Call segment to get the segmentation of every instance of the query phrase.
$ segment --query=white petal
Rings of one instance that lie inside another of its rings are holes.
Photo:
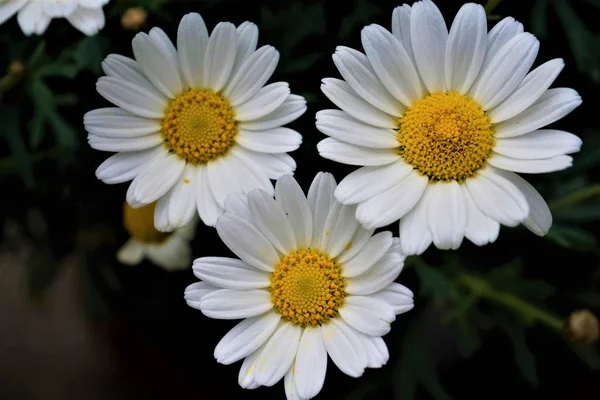
[[[545,236],[548,232],[552,225],[552,215],[546,202],[536,189],[525,180],[516,174],[506,171],[498,171],[499,174],[511,182],[520,190],[527,200],[529,207],[529,216],[522,222],[524,226],[538,236]]]
[[[539,99],[542,95],[550,86],[564,67],[564,61],[561,59],[554,59],[543,64],[528,74],[514,91],[502,102],[487,113],[493,123],[499,123],[513,117],[526,109]]]
[[[289,370],[296,355],[302,332],[301,328],[288,322],[281,324],[266,344],[257,361],[254,372],[254,379],[258,384],[266,386],[272,386],[280,380]]]
[[[168,204],[167,208],[168,222],[170,229],[162,229],[155,223],[156,228],[159,230],[168,231],[173,229],[182,227],[190,222],[196,213],[196,188],[199,183],[197,179],[197,170],[195,166],[187,164],[182,174],[171,190],[168,194]]]
[[[92,36],[99,32],[105,26],[105,18],[103,10],[99,8],[93,9],[82,7],[78,7],[65,18],[77,29],[88,36]]]
[[[478,75],[486,53],[487,47],[487,27],[486,14],[484,8],[480,5],[469,3],[461,7],[455,18],[450,30],[445,52],[445,70],[446,84],[449,91],[456,91],[462,94],[466,94]]]
[[[382,166],[366,167],[357,169],[345,177],[340,183],[336,189],[335,194],[337,200],[345,204],[353,204],[365,201],[370,198],[391,188],[403,180],[414,168],[403,161],[399,161]]]
[[[286,400],[308,400],[302,397],[298,394],[295,376],[294,369],[296,368],[293,362],[291,367],[286,374],[284,378],[284,385],[286,397]]]
[[[246,220],[251,223],[253,223],[253,218],[248,207],[248,198],[247,194],[241,193],[236,193],[228,196],[225,202],[225,211],[240,217]]]
[[[333,56],[333,60],[340,73],[344,79],[357,94],[372,105],[391,115],[400,116],[405,107],[397,100],[392,96],[375,73],[366,55],[353,49],[342,46],[338,46]]]
[[[229,365],[246,357],[261,347],[271,336],[277,327],[281,318],[278,313],[270,312],[265,314],[243,320],[230,330],[220,341],[215,348],[214,355],[217,361],[222,364]]]
[[[344,263],[348,260],[352,258],[360,252],[369,241],[375,229],[368,230],[360,226],[359,226],[351,240],[346,247],[346,250],[344,251],[338,256],[336,261],[339,263]]]
[[[386,287],[392,283],[398,276],[403,269],[405,257],[399,252],[392,248],[375,264],[368,270],[362,274],[347,280],[346,292],[353,295],[369,295]]]
[[[283,254],[287,254],[297,249],[297,243],[295,235],[291,225],[285,213],[273,198],[265,192],[261,190],[256,190],[248,193],[248,207],[253,218],[254,226],[273,246],[276,249]]]
[[[296,389],[301,397],[309,399],[315,397],[320,391],[323,386],[326,374],[327,362],[327,352],[322,337],[321,326],[315,327],[306,327],[303,332],[299,344],[295,362],[293,367],[294,371],[294,377],[296,385]]]
[[[582,140],[573,134],[567,132],[556,130],[538,130],[521,136],[505,139],[501,138],[496,140],[496,144],[493,150],[494,152],[511,158],[524,159],[538,159],[549,158],[565,154],[575,153],[579,151],[582,144]]]
[[[335,258],[347,247],[351,240],[359,225],[358,221],[354,217],[356,207],[353,205],[343,205],[336,201],[332,207],[325,223],[322,241],[323,245],[323,249],[330,257]]]
[[[161,127],[159,121],[151,119],[139,117],[131,114],[118,108],[101,108],[89,112],[84,115],[84,121],[85,129],[90,133],[100,136],[116,138],[126,138],[142,136],[160,132]]]
[[[372,236],[369,241],[359,253],[349,260],[343,263],[342,268],[342,275],[347,278],[353,278],[365,272],[379,261],[385,255],[392,245],[393,241],[391,232],[385,231]]]
[[[427,177],[418,173],[413,170],[401,181],[390,188],[379,193],[358,205],[356,217],[367,229],[381,227],[385,226],[401,218],[412,209],[422,196],[427,186],[429,181]]]
[[[482,68],[483,71],[487,66],[505,44],[509,42],[513,38],[524,31],[523,25],[511,17],[506,17],[495,25],[488,34],[487,53]]]
[[[369,368],[379,368],[386,364],[389,359],[389,352],[385,343],[381,337],[374,337],[362,334],[358,334],[365,349],[367,355]]]
[[[321,248],[325,224],[331,208],[335,201],[334,194],[336,183],[334,178],[331,174],[319,172],[315,177],[312,182],[308,192],[307,199],[312,214],[313,222],[312,246]]]
[[[280,106],[270,113],[254,120],[243,122],[240,125],[240,129],[245,130],[259,131],[276,128],[287,124],[295,120],[303,114],[306,110],[306,100],[301,96],[290,94]]]
[[[124,81],[133,83],[147,90],[156,92],[156,88],[150,82],[143,73],[138,63],[133,59],[116,54],[109,54],[104,60],[101,65],[103,70],[107,76],[113,77]]]
[[[499,154],[494,154],[486,161],[491,165],[498,168],[510,171],[522,173],[546,173],[558,171],[568,168],[572,166],[573,159],[571,156],[561,155],[550,158],[542,159],[519,159],[507,157]]]
[[[305,248],[310,246],[312,237],[313,227],[312,214],[307,200],[300,186],[294,178],[290,175],[286,175],[277,180],[275,188],[276,200],[287,216],[295,235],[297,242],[299,248]]]
[[[143,259],[144,253],[144,249],[143,245],[134,238],[130,238],[119,250],[117,253],[117,258],[120,263],[128,265],[136,265],[140,263]]]
[[[420,255],[427,249],[432,242],[432,237],[427,224],[427,217],[429,190],[425,190],[421,198],[412,209],[400,221],[399,232],[399,236],[401,243],[403,253],[407,255]]]
[[[371,297],[383,301],[391,306],[396,314],[400,314],[411,310],[414,306],[413,298],[414,296],[412,291],[404,286],[397,283],[392,283],[388,287],[369,296]]]
[[[524,111],[517,115],[495,126],[495,136],[498,138],[505,138],[517,136],[533,131],[556,121],[568,114],[582,103],[581,98],[575,90],[567,88],[548,89],[536,102]]]
[[[440,249],[457,249],[461,245],[463,238],[467,219],[465,201],[459,184],[456,181],[439,182],[429,185],[428,189],[431,193],[428,203],[427,218],[428,226],[432,236],[433,243]]]
[[[228,162],[228,158],[219,158],[210,162],[206,165],[207,171],[207,175],[210,189],[219,206],[223,207],[224,202],[228,195],[242,191],[238,177],[239,173],[232,168],[234,164]]]
[[[265,273],[256,269],[243,261],[238,259],[221,257],[203,257],[195,260],[193,264],[193,271],[195,276],[200,279],[222,288],[240,290],[259,289],[268,287],[270,283],[269,276]]]
[[[379,128],[365,124],[353,118],[345,112],[340,110],[321,110],[316,115],[316,126],[319,131],[331,137],[350,144],[372,148],[397,148],[399,144],[396,138],[397,132],[392,129]]]
[[[25,5],[29,0],[14,0],[12,1],[3,1],[0,5],[0,24],[2,24],[6,21],[11,17]]]
[[[321,329],[324,343],[328,353],[332,360],[343,373],[356,378],[362,375],[367,365],[367,356],[365,350],[355,332],[355,331],[344,322],[338,319],[331,319],[328,324],[322,325]]]
[[[409,55],[414,65],[414,56],[413,52],[410,28],[411,6],[407,4],[404,4],[395,8],[392,15],[392,33],[401,44]]]
[[[24,34],[28,36],[32,34],[36,34],[40,35],[45,32],[51,20],[51,16],[47,15],[43,9],[43,4],[30,1],[20,9],[17,17],[17,21]],[[4,13],[4,8],[0,10]],[[4,16],[0,17],[0,18],[4,18]]]
[[[184,294],[184,298],[189,306],[196,309],[200,309],[200,301],[204,296],[220,289],[206,282],[196,282],[186,287]]]
[[[465,237],[475,244],[481,246],[495,242],[499,234],[500,224],[496,221],[481,212],[473,200],[471,195],[465,184],[460,185],[465,201],[467,216],[467,223],[465,229]]]
[[[148,168],[158,158],[162,155],[164,158],[166,151],[159,146],[152,149],[133,152],[128,152],[118,153],[105,160],[96,170],[96,177],[105,183],[110,184],[120,183],[129,181],[133,179],[139,174]]]
[[[158,159],[146,170],[138,175],[133,181],[129,187],[126,198],[128,203],[133,207],[137,207],[149,204],[157,200],[169,191],[182,174],[185,167],[185,162],[172,153],[164,158]]]
[[[502,47],[496,55],[484,69],[482,69],[480,78],[477,83],[473,86],[472,91],[473,97],[482,107],[486,111],[497,105],[505,99],[513,92],[522,81],[531,67],[537,55],[539,48],[539,42],[531,33],[522,33],[510,40],[507,44]]]
[[[478,171],[478,175],[465,181],[466,186],[474,202],[481,211],[488,216],[504,225],[510,226],[514,227],[526,219],[529,213],[529,207],[525,198],[519,189],[509,181],[499,175],[497,171],[494,167],[489,166]]]
[[[285,100],[290,93],[289,85],[284,82],[276,82],[263,87],[252,97],[247,101],[239,106],[235,107],[235,116],[238,121],[251,121],[265,116],[277,109]]]
[[[253,226],[248,222],[238,216],[228,214],[224,214],[216,223],[217,232],[224,243],[240,258],[256,268],[269,272],[273,272],[274,266],[279,262],[279,257],[275,249],[269,241]]]
[[[343,307],[339,310],[340,315],[344,320],[348,324],[355,329],[365,334],[372,336],[382,336],[388,333],[391,329],[390,325],[395,319],[395,314],[392,307],[380,300],[374,298],[363,296],[349,296],[345,298]]]
[[[177,37],[178,60],[183,80],[189,87],[196,88],[203,87],[206,83],[203,76],[204,58],[209,39],[208,31],[202,17],[197,13],[189,13],[182,18],[178,28]]]
[[[246,21],[245,21],[236,28],[238,35],[238,46],[236,52],[236,56],[233,69],[232,70],[232,76],[237,73],[243,63],[250,55],[256,51],[259,33],[256,24]]]
[[[208,169],[202,165],[197,168],[196,199],[196,204],[198,211],[200,217],[205,224],[209,226],[215,226],[217,219],[223,212],[223,210],[216,200],[210,188],[208,177]]]
[[[269,79],[274,71],[279,60],[279,53],[274,47],[266,45],[260,48],[252,54],[244,61],[223,90],[223,94],[228,98],[234,107],[244,103],[257,93]]]
[[[146,249],[146,254],[149,260],[156,265],[162,268],[170,271],[175,270],[180,270],[189,268],[192,260],[192,252],[188,241],[176,235],[171,235],[165,242],[158,245],[151,244]]]
[[[425,0],[416,3],[412,6],[410,19],[412,46],[418,70],[423,81],[430,93],[445,90],[444,65],[445,51],[448,34],[447,26],[441,13],[435,4],[429,0]]]
[[[182,90],[182,85],[177,64],[173,63],[168,53],[145,33],[138,33],[134,38],[132,42],[132,46],[134,54],[139,66],[143,70],[146,77],[166,96],[170,98],[175,98]]]
[[[328,138],[321,141],[317,144],[317,149],[322,157],[341,163],[351,165],[366,166],[384,165],[392,163],[402,158],[395,149],[376,149],[353,145],[332,138]]]
[[[238,382],[241,387],[245,389],[255,389],[261,386],[254,380],[254,373],[257,361],[265,346],[264,343],[259,349],[254,352],[244,359],[238,375]]]
[[[221,22],[216,25],[211,34],[208,42],[204,59],[203,83],[218,93],[225,85],[231,74],[236,56],[236,51],[238,44],[238,35],[235,27],[232,23],[226,22]]]
[[[363,122],[377,127],[394,129],[397,128],[396,117],[386,113],[373,106],[358,96],[350,86],[345,81],[333,78],[326,78],[322,80],[321,90],[334,104],[353,117]]]
[[[289,152],[297,150],[302,142],[302,135],[291,129],[283,127],[279,127],[273,129],[261,131],[248,131],[241,129],[235,137],[236,142],[247,149],[260,152],[271,153],[278,153]]]
[[[163,142],[162,136],[158,134],[137,137],[121,138],[99,136],[90,134],[88,136],[88,142],[91,147],[97,150],[103,151],[120,152],[124,152],[139,151],[154,148]]]
[[[296,164],[292,157],[286,154],[271,154],[256,152],[245,149],[240,146],[236,146],[230,150],[231,154],[234,155],[248,166],[263,171],[269,179],[277,179],[286,174],[292,174],[296,167]]]
[[[150,30],[148,34],[151,39],[157,44],[169,59],[172,64],[178,66],[178,60],[177,51],[174,45],[165,32],[161,28],[155,27]]]
[[[387,90],[399,101],[405,105],[409,106],[416,100],[423,97],[423,93],[419,76],[411,59],[404,47],[389,31],[378,25],[373,24],[364,28],[361,33],[362,43],[369,60],[375,72]],[[400,115],[396,111],[393,115]]]
[[[133,114],[143,117],[160,119],[164,117],[164,111],[167,106],[166,98],[156,91],[150,91],[136,84],[111,77],[100,77],[96,85],[97,91],[106,99],[119,107]]]
[[[203,314],[211,318],[220,319],[236,319],[247,318],[259,315],[272,309],[273,305],[270,300],[270,293],[265,290],[240,290],[220,289],[206,295],[200,299],[200,308]]]
[[[272,183],[263,171],[261,171],[260,167],[253,163],[249,163],[232,154],[227,159],[227,163],[229,164],[231,170],[235,171],[237,180],[239,184],[239,190],[244,193],[248,193],[253,190],[257,189],[261,189],[268,193],[271,197],[274,192]]]

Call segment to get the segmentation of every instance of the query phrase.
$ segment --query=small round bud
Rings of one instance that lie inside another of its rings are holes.
[[[146,22],[148,14],[144,8],[140,7],[131,7],[126,10],[121,19],[121,24],[124,29],[134,31],[139,31],[143,27]]]
[[[572,313],[571,314],[568,319],[566,328],[569,338],[574,342],[586,344],[592,344],[596,342],[600,335],[600,327],[598,319],[593,313],[588,310],[579,310]]]
[[[25,67],[23,63],[19,61],[12,61],[8,68],[8,72],[10,75],[17,76],[22,76],[25,70]]]

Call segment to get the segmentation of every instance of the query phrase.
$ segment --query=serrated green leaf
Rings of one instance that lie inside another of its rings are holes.
[[[523,377],[535,388],[538,384],[537,370],[536,365],[535,358],[527,346],[525,334],[525,327],[519,322],[498,315],[495,319],[498,326],[503,329],[513,342],[514,354],[515,360]]]
[[[596,251],[597,241],[593,233],[573,225],[566,225],[554,224],[548,233],[545,237],[549,240],[557,244],[562,247],[569,249],[586,252],[592,252]]]

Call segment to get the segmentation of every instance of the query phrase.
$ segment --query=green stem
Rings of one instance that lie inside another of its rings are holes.
[[[595,184],[597,185],[592,185],[579,190],[569,195],[562,198],[549,203],[550,210],[554,212],[561,209],[565,209],[585,201],[591,198],[596,196],[600,196],[600,184]]]
[[[22,75],[18,74],[8,73],[0,79],[0,95],[6,92],[16,85],[20,80],[22,76]]]
[[[498,291],[495,289],[485,280],[469,274],[461,274],[458,278],[458,282],[467,287],[479,296],[497,304],[504,306],[517,312],[526,319],[532,322],[540,322],[560,334],[564,333],[564,322],[553,314],[539,308],[509,293]]]

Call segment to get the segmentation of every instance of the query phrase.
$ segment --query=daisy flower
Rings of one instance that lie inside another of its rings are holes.
[[[102,7],[107,4],[110,0],[0,0],[0,25],[17,13],[17,20],[20,27],[24,34],[28,36],[34,34],[40,35],[45,32],[50,22],[54,18],[65,18],[77,29],[86,35],[90,36],[94,35],[105,26],[105,18]]]
[[[132,41],[135,60],[114,54],[108,56],[101,65],[107,76],[98,79],[97,92],[118,107],[93,110],[85,114],[84,121],[91,147],[98,150],[118,152],[100,165],[96,172],[97,177],[106,183],[119,183],[132,180],[125,199],[134,208],[157,202],[155,213],[155,226],[163,232],[185,225],[197,212],[205,224],[213,226],[223,210],[225,198],[232,193],[246,193],[258,187],[272,195],[275,191],[270,180],[294,172],[296,164],[286,152],[296,150],[303,140],[300,134],[283,126],[299,117],[306,109],[305,99],[291,93],[286,82],[266,84],[278,64],[279,52],[269,45],[256,49],[259,31],[254,23],[245,22],[237,27],[227,21],[217,24],[210,36],[200,14],[190,13],[182,18],[177,35],[177,49],[161,29],[153,28],[149,34],[138,33]]]
[[[129,265],[136,265],[142,262],[145,257],[156,265],[166,270],[176,270],[188,268],[192,259],[192,251],[190,243],[194,236],[197,223],[197,217],[183,227],[170,232],[160,232],[154,228],[154,215],[155,203],[135,209],[124,203],[123,218],[124,226],[131,237],[121,248],[117,254],[117,258],[121,263]]]
[[[336,185],[333,175],[319,173],[314,180],[306,197],[297,182],[289,174],[278,180],[275,187],[276,199],[259,189],[248,194],[231,196],[227,201],[225,214],[217,221],[216,229],[223,242],[240,258],[207,257],[194,260],[193,272],[202,282],[190,285],[184,293],[187,303],[209,317],[220,319],[244,319],[226,334],[216,347],[214,354],[219,363],[228,364],[244,359],[239,374],[239,385],[248,389],[273,385],[283,378],[287,399],[308,399],[317,395],[323,386],[326,373],[328,355],[341,371],[352,377],[360,377],[367,367],[379,368],[387,362],[389,355],[382,336],[388,333],[395,316],[413,308],[413,295],[410,290],[394,281],[403,268],[404,257],[397,240],[388,231],[373,235],[373,230],[363,228],[354,217],[355,205],[341,205],[333,196]]]
[[[481,5],[470,3],[460,9],[449,31],[439,10],[431,0],[424,0],[394,9],[392,20],[392,34],[378,24],[364,27],[361,37],[365,53],[339,46],[332,57],[344,80],[329,78],[323,80],[322,91],[340,110],[324,110],[317,113],[317,129],[330,137],[317,144],[320,155],[331,160],[361,167],[341,181],[334,195],[342,204],[357,204],[356,218],[367,228],[382,227],[400,219],[400,241],[404,254],[420,254],[432,243],[440,249],[457,249],[465,237],[479,246],[497,240],[500,224],[513,227],[521,223],[536,235],[545,235],[551,226],[552,216],[544,200],[534,188],[516,173],[543,173],[565,169],[572,165],[572,157],[566,155],[580,150],[581,140],[573,134],[558,130],[541,128],[563,117],[581,104],[581,97],[571,88],[548,89],[564,66],[563,59],[551,60],[530,71],[538,52],[539,42],[532,34],[523,32],[523,25],[508,16],[488,32],[485,11]]]

